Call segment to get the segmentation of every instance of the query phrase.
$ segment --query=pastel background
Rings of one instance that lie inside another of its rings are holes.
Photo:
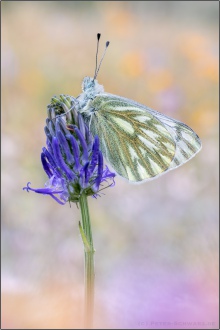
[[[51,97],[62,93],[77,96],[81,91],[81,81],[85,75],[93,76],[95,64],[96,32],[102,32],[100,52],[104,49],[105,40],[110,40],[110,45],[97,79],[108,92],[133,99],[165,114],[184,122],[194,129],[201,138],[203,145],[202,151],[188,163],[158,179],[142,185],[131,185],[120,178],[116,178],[116,186],[100,198],[89,200],[95,245],[96,287],[95,328],[218,329],[218,323],[218,47],[218,1],[102,1],[1,1],[2,17],[2,329],[69,329],[82,327],[83,293],[83,248],[78,229],[79,211],[75,205],[60,206],[49,197],[26,192],[21,190],[29,180],[34,188],[45,186],[46,176],[41,166],[40,157],[41,148],[45,145],[44,129],[47,105]]]

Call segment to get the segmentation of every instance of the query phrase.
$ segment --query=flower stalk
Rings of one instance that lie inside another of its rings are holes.
[[[85,293],[85,315],[84,319],[85,325],[84,323],[86,329],[91,329],[93,326],[93,320],[94,298],[94,282],[95,278],[94,267],[94,253],[95,251],[93,245],[92,231],[91,226],[88,205],[87,196],[84,194],[82,194],[79,199],[80,211],[81,209],[82,227],[80,222],[79,227],[84,246],[84,265],[85,273],[84,271]]]

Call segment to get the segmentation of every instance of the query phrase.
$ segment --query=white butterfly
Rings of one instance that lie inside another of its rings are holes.
[[[98,68],[97,67],[97,58],[100,33],[98,36],[95,74],[93,78],[85,77],[82,84],[82,88],[83,92],[75,99],[75,110],[82,114],[85,122],[89,127],[93,135],[98,135],[100,142],[100,148],[105,158],[115,171],[118,174],[131,182],[142,182],[156,178],[160,175],[183,164],[192,158],[201,148],[201,142],[198,136],[193,130],[183,123],[162,114],[132,100],[104,92],[103,86],[99,85],[96,79],[98,72],[108,46],[109,42],[106,43],[106,47]]]

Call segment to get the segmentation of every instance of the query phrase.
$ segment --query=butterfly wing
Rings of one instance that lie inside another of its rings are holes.
[[[167,171],[175,168],[183,164],[195,155],[201,149],[201,143],[199,138],[193,130],[186,125],[149,108],[134,101],[106,93],[97,95],[91,102],[90,105],[93,110],[90,125],[90,129],[93,135],[98,135],[100,140],[100,147],[104,156],[118,174],[132,182],[137,182],[149,180],[157,177]]]

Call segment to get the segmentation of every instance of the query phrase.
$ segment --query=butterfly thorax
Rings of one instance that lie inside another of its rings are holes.
[[[93,78],[89,77],[85,77],[83,80],[82,85],[82,91],[83,91],[77,98],[77,110],[81,113],[86,117],[90,117],[93,112],[91,105],[92,100],[99,94],[104,92],[104,89],[102,85],[98,84],[97,80]]]

